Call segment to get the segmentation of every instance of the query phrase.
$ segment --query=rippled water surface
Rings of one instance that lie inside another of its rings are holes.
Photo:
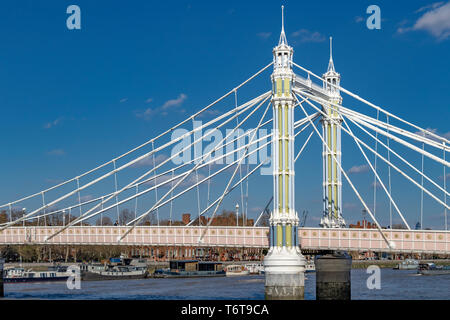
[[[43,283],[11,283],[5,284],[5,298],[16,299],[264,299],[264,276],[246,276],[239,277],[198,278],[182,279],[153,279],[131,280],[99,281],[82,282],[80,290],[68,290],[65,282]],[[417,299],[421,300],[442,299],[449,299],[450,285],[450,275],[422,276],[413,271],[403,270],[381,269],[381,290],[369,290],[366,285],[367,280],[369,276],[364,269],[353,269],[351,274],[352,284],[352,299],[384,299],[388,300],[397,299]],[[310,300],[315,299],[315,273],[307,273],[305,284],[305,299]]]

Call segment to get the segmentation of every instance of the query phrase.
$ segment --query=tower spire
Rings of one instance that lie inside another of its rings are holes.
[[[332,56],[332,38],[330,35],[330,58],[328,67],[327,72],[333,71],[334,73],[335,71],[334,64]]]
[[[287,45],[287,41],[284,29],[284,7],[283,5],[281,6],[282,12],[282,25],[281,32],[280,36],[279,43],[278,45],[285,44]]]

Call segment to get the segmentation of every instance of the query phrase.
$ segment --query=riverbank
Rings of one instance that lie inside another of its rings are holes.
[[[403,260],[352,260],[352,269],[365,269],[371,265],[376,265],[381,268],[393,268]],[[47,270],[48,267],[53,265],[53,263],[6,263],[4,268],[17,267],[22,267],[26,269],[32,269],[35,271],[42,271]],[[147,261],[148,271],[151,273],[157,269],[169,267],[169,262],[157,261]],[[438,265],[450,265],[450,259],[436,259],[434,260],[420,260],[420,262],[432,262]],[[237,264],[245,264],[262,263],[262,261],[227,261],[223,262],[224,265]],[[63,266],[79,265],[79,263],[69,262],[67,263],[57,263]]]

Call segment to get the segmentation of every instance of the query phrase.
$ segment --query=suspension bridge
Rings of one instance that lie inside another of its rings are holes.
[[[367,250],[388,252],[449,253],[450,234],[447,228],[448,193],[446,185],[450,141],[432,131],[412,123],[365,99],[340,85],[341,75],[335,70],[330,37],[330,57],[327,71],[321,76],[293,61],[293,49],[288,45],[283,22],[279,43],[273,50],[273,60],[254,74],[216,100],[144,143],[92,169],[44,190],[1,204],[0,209],[7,219],[0,226],[0,245],[46,244],[51,245],[147,245],[269,248],[268,260],[301,255],[299,249],[326,250]],[[295,174],[309,169],[295,164],[302,157],[314,134],[322,146],[322,195],[317,196],[323,203],[320,227],[300,227],[295,204]],[[379,188],[388,198],[390,228],[383,228],[377,219],[376,206],[368,204],[342,164],[341,132],[350,138],[345,142],[353,143],[374,175],[374,199]],[[273,189],[273,198],[251,226],[248,222],[249,181],[268,163],[273,182],[266,187]],[[391,172],[409,183],[409,188],[420,191],[420,228],[413,230],[408,223],[401,205],[393,193]],[[343,207],[342,177],[377,227],[372,229],[348,228]],[[221,226],[213,223],[226,198],[235,190],[239,191],[244,220],[241,226]],[[445,212],[440,230],[424,230],[424,195],[433,201]],[[182,225],[173,225],[175,202],[187,199],[198,206],[197,219]],[[272,69],[270,80],[273,88],[260,88],[260,94],[238,104],[238,94],[257,79],[263,77]],[[442,167],[443,181],[425,171],[424,159]],[[129,206],[135,214],[127,221],[121,221],[119,206]],[[250,166],[250,159],[268,147],[271,155]],[[200,143],[215,139],[215,143],[197,153]],[[366,114],[356,110],[355,104],[361,104],[373,111]],[[391,229],[396,216],[403,223],[403,229]],[[269,226],[261,226],[262,217],[270,211]],[[194,128],[177,135],[173,133],[192,123]],[[117,225],[105,225],[105,217],[113,217]],[[380,163],[388,170],[387,179],[382,179]],[[166,210],[168,223],[162,223],[161,210]],[[225,106],[225,111],[217,112],[217,105]],[[193,149],[194,157],[183,157]],[[217,133],[230,127],[225,136]],[[421,159],[421,167],[415,164],[417,158]],[[272,125],[271,134],[266,131]],[[300,139],[308,131],[306,139]],[[257,126],[249,128],[251,122]]]

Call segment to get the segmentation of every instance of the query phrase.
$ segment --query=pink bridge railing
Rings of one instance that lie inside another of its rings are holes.
[[[205,227],[151,226],[137,227],[120,242],[117,241],[119,236],[125,233],[128,227],[112,226],[86,226],[84,227],[72,227],[46,242],[46,238],[58,230],[58,227],[12,227],[0,232],[0,245],[13,244],[37,244],[110,245],[173,246],[197,246],[244,247],[268,247],[269,240],[268,235],[269,229],[265,227],[211,227],[207,229],[202,242],[198,241],[201,234],[205,231]],[[390,250],[378,231],[374,229],[347,229],[299,228],[299,237],[302,249],[321,250],[365,250],[380,251],[430,253],[449,254],[450,231],[421,230],[382,230],[388,240],[394,243],[396,249]]]

